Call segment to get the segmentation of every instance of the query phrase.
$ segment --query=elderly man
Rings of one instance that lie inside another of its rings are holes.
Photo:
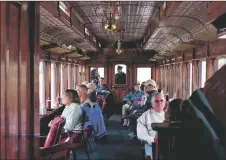
[[[98,109],[97,105],[96,104],[94,99],[89,100],[88,95],[89,92],[93,92],[94,87],[95,89],[95,84],[92,84],[92,83],[87,86],[91,87],[88,89],[88,87],[84,85],[78,85],[76,88],[77,91],[81,101],[81,105],[80,106],[83,111],[86,115],[86,120],[88,120],[89,121],[84,124],[84,128],[85,128],[90,125],[92,125],[94,130],[95,136],[97,138],[101,138],[106,135],[106,129],[104,123],[103,117],[100,108]]]
[[[89,98],[88,97],[88,89],[86,85],[80,84],[82,85],[78,85],[76,88],[77,92],[81,102],[80,106],[83,111],[84,113],[85,111],[86,117],[87,119],[90,113],[91,112],[92,112],[93,105]]]
[[[165,108],[165,98],[163,94],[157,92],[152,95],[151,104],[152,108],[143,113],[137,120],[137,133],[138,139],[139,139],[146,142],[145,147],[145,155],[147,159],[152,159],[152,142],[154,142],[154,139],[156,135],[156,132],[152,129],[151,124],[154,123],[161,123],[164,121],[165,117],[164,106]]]

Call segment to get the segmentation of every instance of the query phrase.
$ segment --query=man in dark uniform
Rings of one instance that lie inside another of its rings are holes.
[[[117,71],[119,72],[115,74],[115,83],[118,84],[126,84],[126,75],[122,70],[122,66],[118,66]]]

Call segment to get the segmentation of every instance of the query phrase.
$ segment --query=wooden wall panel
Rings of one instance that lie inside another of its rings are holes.
[[[1,59],[0,72],[1,81],[0,90],[1,99],[0,106],[0,112],[1,116],[0,131],[1,136],[0,141],[0,159],[38,159],[39,146],[38,142],[39,128],[39,92],[38,94],[39,86],[39,66],[39,27],[40,21],[39,6],[39,2],[0,2],[0,22],[1,26],[0,31],[0,37],[1,41],[0,46],[0,61]]]
[[[225,10],[226,6],[226,2],[223,2],[211,1],[209,2],[208,3],[207,12],[206,21],[207,23],[211,23],[212,22],[218,17],[226,12]]]
[[[203,46],[195,49],[194,51],[194,55],[193,59],[197,59],[206,58],[207,57],[208,47],[208,43],[206,42]]]
[[[224,55],[226,55],[226,47],[225,43],[226,45],[226,40],[220,39],[221,40],[217,40],[213,42],[210,42],[209,45],[209,55],[210,57],[214,57]]]
[[[184,57],[184,61],[188,61],[193,59],[193,54],[194,50],[192,49],[190,50],[189,50],[185,52],[184,52],[183,56],[184,55],[183,59]]]

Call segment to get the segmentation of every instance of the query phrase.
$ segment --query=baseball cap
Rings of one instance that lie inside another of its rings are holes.
[[[151,79],[149,80],[148,80],[144,83],[145,87],[147,85],[151,85],[155,88],[157,88],[157,85],[155,81]]]

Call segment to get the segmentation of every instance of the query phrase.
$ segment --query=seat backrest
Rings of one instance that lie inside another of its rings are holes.
[[[60,140],[60,136],[62,132],[63,128],[63,125],[64,127],[66,121],[62,117],[58,116],[54,118],[51,123],[52,124],[49,131],[48,135],[45,141],[44,147],[49,147],[55,144]]]
[[[61,140],[55,145],[48,147],[40,147],[40,159],[55,159],[53,160],[60,159],[67,159],[68,157],[68,149],[70,148],[71,144],[71,140],[68,136],[67,138]]]

